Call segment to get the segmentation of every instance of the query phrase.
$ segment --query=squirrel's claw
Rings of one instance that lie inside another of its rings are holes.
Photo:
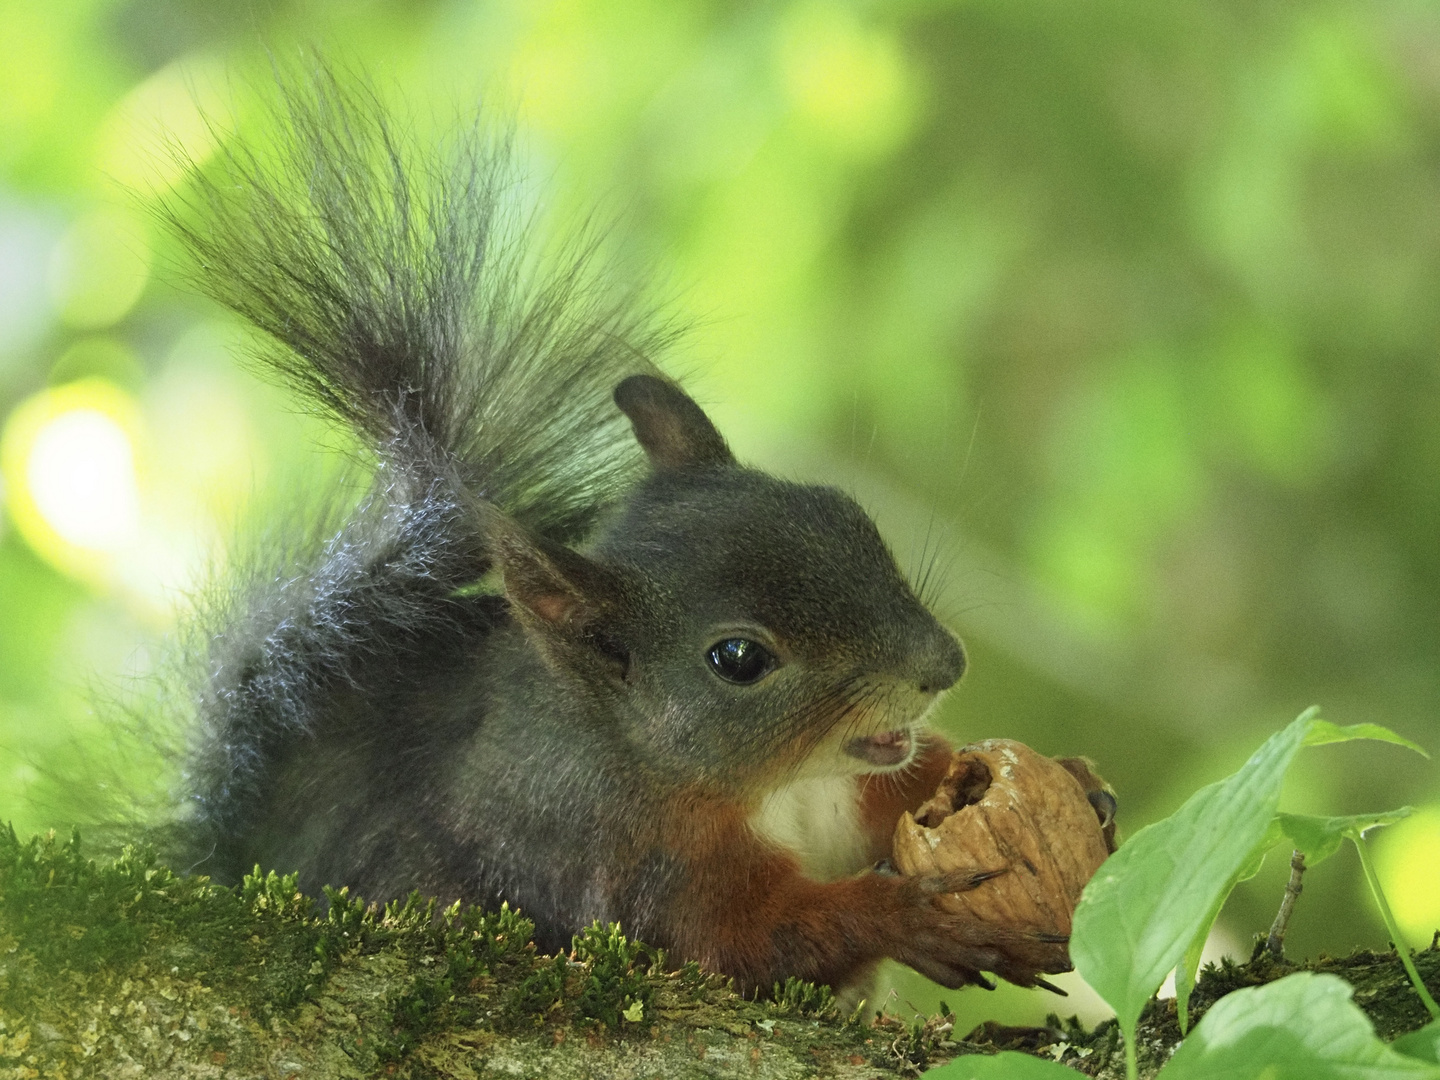
[[[1009,866],[985,870],[963,870],[920,879],[919,884],[923,891],[930,893],[955,893],[971,891],[984,882],[1009,872]]]
[[[1114,821],[1118,808],[1118,802],[1113,792],[1104,789],[1087,791],[1087,800],[1095,811],[1100,822],[1102,829],[1108,828]]]
[[[968,985],[974,985],[991,992],[997,988],[996,982],[977,969],[946,963],[931,957],[915,957],[908,961],[909,965],[924,977],[949,989],[959,989]]]

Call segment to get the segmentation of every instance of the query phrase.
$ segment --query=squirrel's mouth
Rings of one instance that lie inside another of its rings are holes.
[[[898,729],[870,736],[852,739],[844,746],[844,752],[848,755],[876,766],[895,766],[904,763],[911,755],[914,741],[910,729]]]

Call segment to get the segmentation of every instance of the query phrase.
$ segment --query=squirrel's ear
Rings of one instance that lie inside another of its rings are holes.
[[[675,384],[651,375],[636,375],[625,379],[614,390],[614,401],[631,421],[636,437],[656,469],[663,469],[732,464],[734,459],[724,439],[698,405]]]
[[[557,629],[576,628],[591,619],[605,603],[608,591],[605,571],[592,561],[564,546],[535,535],[512,520],[497,513],[491,517],[487,530],[496,562],[502,574],[506,596],[534,618]]]
[[[621,584],[610,570],[563,545],[542,538],[496,510],[486,514],[485,527],[496,564],[502,575],[505,594],[518,620],[553,660],[565,655],[571,664],[578,659],[597,662],[623,678],[628,666],[628,652],[606,632],[606,617],[615,607],[622,594]]]

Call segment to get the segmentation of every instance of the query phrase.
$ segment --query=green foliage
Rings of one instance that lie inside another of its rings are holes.
[[[530,922],[508,906],[489,912],[410,896],[381,908],[339,890],[326,890],[326,904],[311,903],[286,875],[255,872],[240,888],[221,888],[200,877],[177,877],[140,851],[113,862],[88,860],[77,838],[37,837],[21,844],[10,827],[0,826],[0,1076],[176,1075],[194,1071],[263,1076],[278,1061],[309,1076],[465,1076],[482,1060],[527,1060],[539,1053],[557,1075],[628,1074],[637,1062],[656,1075],[679,1075],[695,1065],[697,1048],[738,1050],[724,1075],[749,1071],[751,1051],[762,1045],[769,1065],[786,1060],[803,1071],[815,1060],[842,1060],[867,1051],[868,1034],[803,1010],[823,1007],[827,996],[807,984],[792,983],[784,997],[804,1022],[775,1022],[777,1005],[740,998],[725,979],[689,965],[665,972],[663,953],[627,939],[616,926],[594,925],[577,937],[573,953],[537,957]]]
[[[508,904],[503,902],[497,911],[487,912],[477,906],[468,907],[459,913],[457,934],[449,938],[452,944],[465,948],[485,972],[492,972],[505,963],[515,963],[530,954],[534,923]]]
[[[1301,747],[1373,738],[1421,750],[1376,724],[1341,727],[1319,719],[1312,708],[1270,739],[1231,777],[1202,789],[1169,818],[1142,829],[1104,864],[1085,890],[1075,915],[1070,949],[1078,970],[1115,1010],[1126,1044],[1127,1073],[1136,1075],[1135,1031],[1139,1016],[1169,970],[1174,966],[1181,1031],[1200,947],[1235,883],[1255,872],[1267,849],[1288,835],[1299,848],[1326,858],[1346,836],[1357,842],[1364,860],[1363,830],[1404,818],[1406,810],[1333,819],[1277,812],[1285,774]],[[1234,991],[1216,1004],[1159,1075],[1165,1080],[1183,1080],[1264,1073],[1277,1078],[1439,1076],[1440,1072],[1393,1052],[1377,1039],[1369,1021],[1350,1001],[1352,989],[1334,977],[1300,973],[1260,988]],[[1042,1072],[1011,1058],[993,1065],[956,1064],[936,1076],[1039,1077]],[[1398,939],[1405,966],[1427,1007],[1434,1007]],[[1393,925],[1376,883],[1376,898]]]
[[[1428,759],[1430,754],[1418,744],[1380,725],[1369,723],[1341,726],[1319,717],[1314,707],[1304,714],[1310,718],[1306,726],[1303,745],[1313,747],[1359,740],[1371,740],[1385,742],[1406,748]]]
[[[453,1001],[452,986],[447,973],[439,976],[416,975],[408,989],[391,995],[387,1004],[390,1015],[390,1029],[378,1037],[377,1056],[383,1062],[398,1062],[410,1053],[426,1033],[444,1021],[445,1007]]]
[[[1294,847],[1305,855],[1308,866],[1312,867],[1326,859],[1337,851],[1348,834],[1355,830],[1362,834],[1372,828],[1396,823],[1412,814],[1411,807],[1402,807],[1392,811],[1339,817],[1329,817],[1283,813],[1278,814],[1276,820],[1284,835]]]
[[[1422,1003],[1435,1021],[1440,1021],[1440,1008],[1421,978],[1397,925],[1369,854],[1361,828],[1353,826],[1346,830],[1345,835],[1354,843],[1367,883],[1410,981]]]
[[[373,927],[373,917],[359,897],[351,899],[348,886],[337,889],[326,885],[322,891],[328,903],[320,936],[315,946],[316,955],[323,964],[331,961],[347,948],[358,943],[364,934]]]
[[[1169,818],[1138,831],[1105,863],[1088,886],[1075,913],[1071,951],[1077,970],[1115,1010],[1122,1031],[1131,1043],[1140,1011],[1164,979],[1197,940],[1203,940],[1228,893],[1266,839],[1278,802],[1284,775],[1303,742],[1314,714],[1312,709],[1270,740],[1232,777],[1202,789]]]
[[[1436,1080],[1440,1070],[1432,1064],[1435,1035],[1418,1032],[1389,1046],[1377,1039],[1369,1020],[1352,1002],[1353,988],[1334,976],[1301,972],[1260,987],[1237,989],[1219,1000],[1158,1073],[1157,1080],[1233,1080],[1258,1076],[1270,1080]],[[990,1057],[966,1056],[925,1074],[938,1080],[1065,1080],[1077,1076],[1072,1069],[1024,1054],[1004,1053]],[[1424,1059],[1426,1045],[1432,1056]]]
[[[1440,1021],[1434,1021],[1422,1029],[1400,1036],[1390,1046],[1398,1052],[1425,1062],[1440,1064]]]
[[[1350,1001],[1354,990],[1336,977],[1301,972],[1262,987],[1237,990],[1218,1001],[1159,1073],[1161,1080],[1207,1080],[1264,1074],[1277,1080],[1397,1080],[1436,1080],[1440,1069],[1398,1053],[1377,1039],[1369,1019]]]
[[[1254,873],[1266,850],[1279,840],[1284,826],[1277,814],[1281,785],[1300,747],[1367,738],[1418,747],[1373,724],[1342,728],[1317,718],[1312,708],[1266,742],[1236,774],[1195,794],[1170,818],[1140,830],[1105,864],[1087,888],[1076,911],[1071,949],[1078,970],[1115,1009],[1132,1064],[1135,1026],[1142,1009],[1171,968],[1177,968],[1177,991],[1182,1019],[1200,949],[1225,899],[1238,881]],[[1290,819],[1293,827],[1315,834],[1319,819]]]
[[[320,935],[310,901],[294,892],[294,878],[252,875],[239,892],[215,887],[205,877],[180,877],[158,864],[152,849],[129,847],[112,863],[100,865],[82,855],[79,833],[61,843],[52,832],[20,844],[11,826],[0,831],[0,918],[5,933],[24,943],[39,976],[70,972],[91,974],[144,957],[167,960],[176,973],[214,971],[242,964],[261,949],[274,950],[275,960],[264,966],[251,985],[251,1001],[260,1013],[292,1008],[316,989],[314,951]],[[207,941],[205,950],[169,952],[156,947],[181,923],[196,929]],[[13,994],[30,983],[24,980],[5,984]],[[253,928],[241,936],[241,926]]]
[[[273,870],[265,874],[257,864],[251,873],[244,876],[240,889],[241,903],[256,913],[270,913],[281,919],[303,920],[309,917],[313,908],[313,901],[298,890],[298,874],[279,875]]]
[[[893,1056],[899,1060],[916,1069],[922,1069],[929,1063],[931,1041],[928,1021],[923,1017],[918,1016],[908,1023],[900,1036],[893,1041],[890,1048]]]
[[[678,983],[684,990],[696,993],[712,981],[720,978],[719,976],[707,973],[700,968],[698,962],[692,960],[684,962],[678,973]]]

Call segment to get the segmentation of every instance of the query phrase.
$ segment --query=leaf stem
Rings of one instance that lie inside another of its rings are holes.
[[[1355,844],[1367,882],[1376,901],[1390,937],[1410,980],[1425,1007],[1435,1020],[1440,1020],[1440,1008],[1419,976],[1393,916],[1368,853],[1361,829],[1348,829],[1345,834]]]
[[[1131,1031],[1124,1039],[1126,1064],[1126,1072],[1127,1080],[1138,1080],[1138,1062],[1135,1041],[1135,1032]]]
[[[1304,853],[1297,849],[1292,852],[1290,864],[1291,873],[1283,895],[1281,904],[1270,929],[1267,940],[1267,950],[1274,958],[1284,960],[1283,945],[1284,939],[1295,904],[1303,889],[1302,879],[1306,866]]]

